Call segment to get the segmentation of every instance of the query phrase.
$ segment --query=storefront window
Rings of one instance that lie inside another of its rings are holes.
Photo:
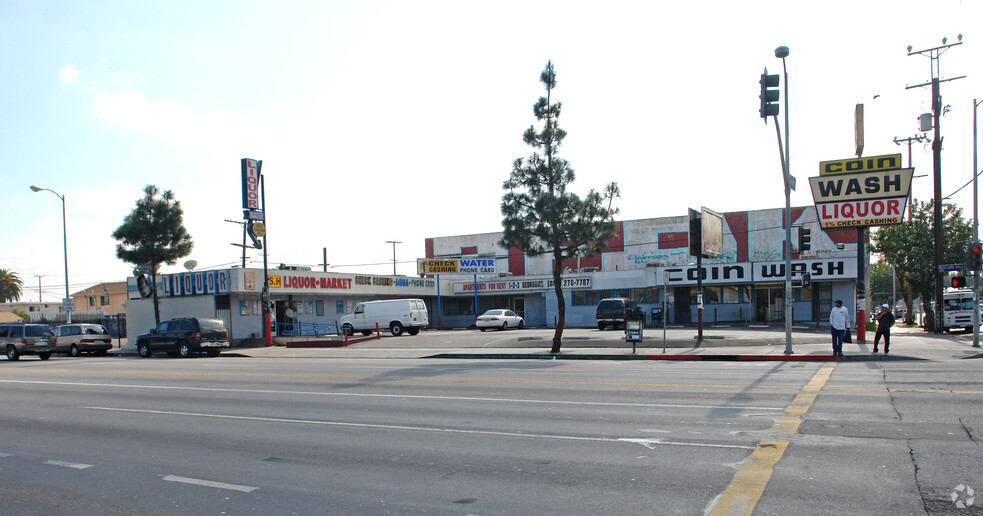
[[[750,299],[747,286],[722,286],[723,298],[723,303],[737,303],[741,302],[741,295],[743,290],[743,299],[747,300]]]
[[[587,291],[571,291],[571,304],[574,306],[581,306],[586,305],[586,297]]]
[[[661,302],[661,298],[659,294],[661,289],[657,287],[648,287],[641,291],[644,293],[644,297],[643,301],[647,303],[654,303]]]
[[[625,298],[630,298],[630,289],[624,289],[620,290],[616,290],[614,293],[616,294],[612,297]]]
[[[634,302],[639,303],[644,302],[644,298],[645,290],[643,289],[631,289],[631,298]]]
[[[442,298],[442,310],[444,315],[474,315],[473,304],[473,298],[469,297],[467,298]]]

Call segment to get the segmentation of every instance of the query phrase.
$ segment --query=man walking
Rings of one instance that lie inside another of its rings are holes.
[[[880,313],[874,318],[877,322],[877,328],[874,341],[873,353],[878,353],[878,344],[881,337],[884,336],[884,353],[889,354],[890,332],[890,327],[894,325],[895,319],[889,308],[889,305],[885,303],[881,307]]]
[[[831,311],[829,316],[829,320],[831,328],[833,354],[837,356],[843,356],[842,349],[844,335],[849,323],[849,311],[842,305],[842,300],[836,300],[834,306]]]

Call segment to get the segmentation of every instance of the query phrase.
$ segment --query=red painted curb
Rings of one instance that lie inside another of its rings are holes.
[[[684,354],[686,355],[646,355],[646,359],[653,360],[674,360],[697,361],[836,361],[835,355],[730,355],[711,354],[703,355]]]

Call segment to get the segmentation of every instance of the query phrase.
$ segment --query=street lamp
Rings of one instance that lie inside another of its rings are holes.
[[[31,185],[30,188],[33,192],[48,191],[60,198],[62,202],[63,222],[63,235],[64,257],[65,289],[65,300],[63,304],[63,308],[67,308],[67,303],[70,302],[68,269],[67,246],[67,223],[65,207],[65,197],[50,189]],[[71,311],[67,310],[67,322],[71,322]]]
[[[783,64],[784,99],[785,109],[785,144],[784,153],[785,199],[786,203],[785,212],[785,269],[786,273],[785,284],[785,317],[786,347],[785,354],[793,354],[791,342],[792,319],[791,270],[791,223],[790,190],[794,188],[793,180],[790,173],[789,124],[788,93],[788,78],[785,58],[789,55],[789,48],[785,46],[780,46],[775,49],[775,56],[781,59]]]

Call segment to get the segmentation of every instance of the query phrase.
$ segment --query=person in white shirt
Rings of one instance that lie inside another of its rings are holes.
[[[836,300],[835,304],[830,313],[829,320],[831,329],[833,353],[837,356],[843,356],[842,349],[844,335],[849,323],[849,311],[842,305],[842,300]]]

